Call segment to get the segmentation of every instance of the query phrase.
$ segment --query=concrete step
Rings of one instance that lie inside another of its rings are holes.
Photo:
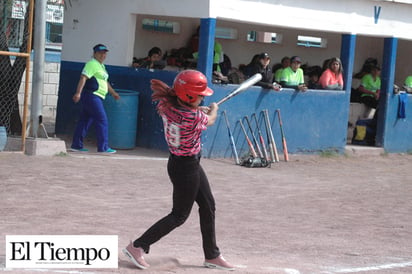
[[[58,154],[62,153],[66,153],[66,146],[64,141],[58,138],[36,138],[36,139],[27,136],[25,144],[25,154],[30,155],[52,156]],[[5,149],[5,151],[22,151],[22,137],[8,137]]]
[[[381,147],[366,146],[352,145],[346,145],[345,149],[345,153],[348,155],[353,156],[358,156],[373,155],[377,155],[377,156],[381,155],[385,153],[384,149]]]

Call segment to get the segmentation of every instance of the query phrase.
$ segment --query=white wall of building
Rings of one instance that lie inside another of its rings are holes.
[[[326,1],[306,0],[286,0],[278,1],[268,0],[258,1],[236,0],[229,0],[225,1],[213,1],[213,13],[219,18],[225,18],[231,20],[244,20],[250,22],[263,24],[285,26],[295,28],[313,29],[327,31],[343,33],[396,37],[408,39],[412,39],[412,35],[409,30],[411,21],[412,5],[390,2],[385,2],[369,0],[330,0]],[[377,24],[375,24],[375,6],[381,6],[380,15]]]
[[[65,14],[63,30],[63,39],[62,60],[85,62],[92,56],[92,47],[98,43],[103,43],[109,48],[110,52],[106,61],[107,64],[116,65],[123,65],[131,58],[133,50],[135,20],[135,16],[130,12],[127,4],[130,5],[130,1],[121,0],[117,1],[110,1],[92,0],[84,1],[79,0],[75,1],[71,1],[72,5],[67,10]]]
[[[110,53],[107,58],[106,63],[113,65],[124,65],[128,64],[134,55],[134,50],[136,19],[136,14],[150,14],[163,15],[186,16],[190,10],[190,17],[204,18],[208,18],[208,1],[198,0],[168,0],[170,1],[156,0],[145,1],[143,0],[118,0],[114,1],[104,0],[72,0],[65,14],[63,32],[63,43],[62,60],[78,61],[82,62],[90,58],[92,51],[92,47],[97,43],[104,43],[110,49]]]
[[[148,52],[152,47],[157,46],[161,48],[163,52],[168,51],[169,55],[171,49],[177,49],[186,46],[192,35],[196,30],[196,29],[199,24],[199,19],[195,18],[168,17],[164,16],[158,16],[139,14],[141,15],[136,15],[135,41],[133,41],[134,45],[133,56],[139,58],[146,57],[148,54]],[[179,23],[180,25],[180,34],[169,33],[165,33],[145,30],[142,27],[142,21],[144,18],[164,20],[167,20]],[[131,65],[132,59],[129,59],[127,65]]]

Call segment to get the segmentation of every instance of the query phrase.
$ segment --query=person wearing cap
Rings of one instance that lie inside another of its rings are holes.
[[[282,71],[280,83],[283,87],[289,88],[293,88],[295,89],[303,92],[307,90],[307,88],[305,84],[304,83],[304,76],[303,71],[300,67],[302,62],[300,57],[298,56],[293,56],[290,60],[290,66]]]
[[[281,86],[276,83],[273,82],[273,74],[272,70],[269,65],[271,60],[269,55],[266,53],[261,53],[258,58],[258,60],[251,68],[251,76],[252,76],[259,73],[263,76],[262,77],[261,81],[258,82],[254,85],[260,86],[263,88],[268,89],[272,89],[278,92],[281,88]]]
[[[114,153],[117,151],[109,147],[108,140],[108,119],[103,104],[103,102],[108,92],[117,100],[120,98],[119,94],[113,89],[108,81],[109,76],[106,70],[104,63],[107,55],[108,49],[104,44],[98,44],[93,47],[93,58],[85,64],[81,73],[80,79],[78,83],[76,91],[72,98],[75,103],[82,102],[82,108],[79,119],[77,123],[72,142],[71,147],[68,151],[79,152],[85,152],[89,151],[84,146],[83,141],[87,133],[90,126],[94,123],[95,125],[97,141],[97,151],[103,153]]]

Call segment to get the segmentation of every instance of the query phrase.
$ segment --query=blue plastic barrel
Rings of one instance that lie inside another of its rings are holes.
[[[115,100],[109,93],[106,97],[104,104],[109,124],[109,146],[118,149],[133,149],[136,145],[136,141],[138,118],[139,92],[130,90],[115,89],[120,96],[120,100]]]
[[[6,145],[7,141],[7,132],[5,127],[4,126],[0,126],[0,151],[3,151]]]

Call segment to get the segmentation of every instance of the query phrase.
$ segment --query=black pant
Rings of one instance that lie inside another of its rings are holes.
[[[361,98],[361,103],[362,103],[371,108],[373,108],[375,109],[375,113],[373,117],[373,120],[377,121],[378,117],[379,109],[379,99],[378,101],[375,97],[369,96],[364,96],[362,97]]]
[[[204,255],[206,259],[213,259],[221,254],[216,244],[215,229],[215,203],[206,174],[200,164],[200,157],[196,156],[183,157],[171,155],[168,162],[168,173],[173,185],[173,207],[171,213],[161,219],[149,228],[141,237],[134,241],[134,246],[143,248],[146,253],[148,253],[151,245],[185,222],[189,216],[194,202],[198,204],[199,208],[200,226],[202,235]]]
[[[363,96],[360,98],[360,102],[371,108],[375,108],[375,110],[378,106],[378,101],[375,97],[371,96]]]

